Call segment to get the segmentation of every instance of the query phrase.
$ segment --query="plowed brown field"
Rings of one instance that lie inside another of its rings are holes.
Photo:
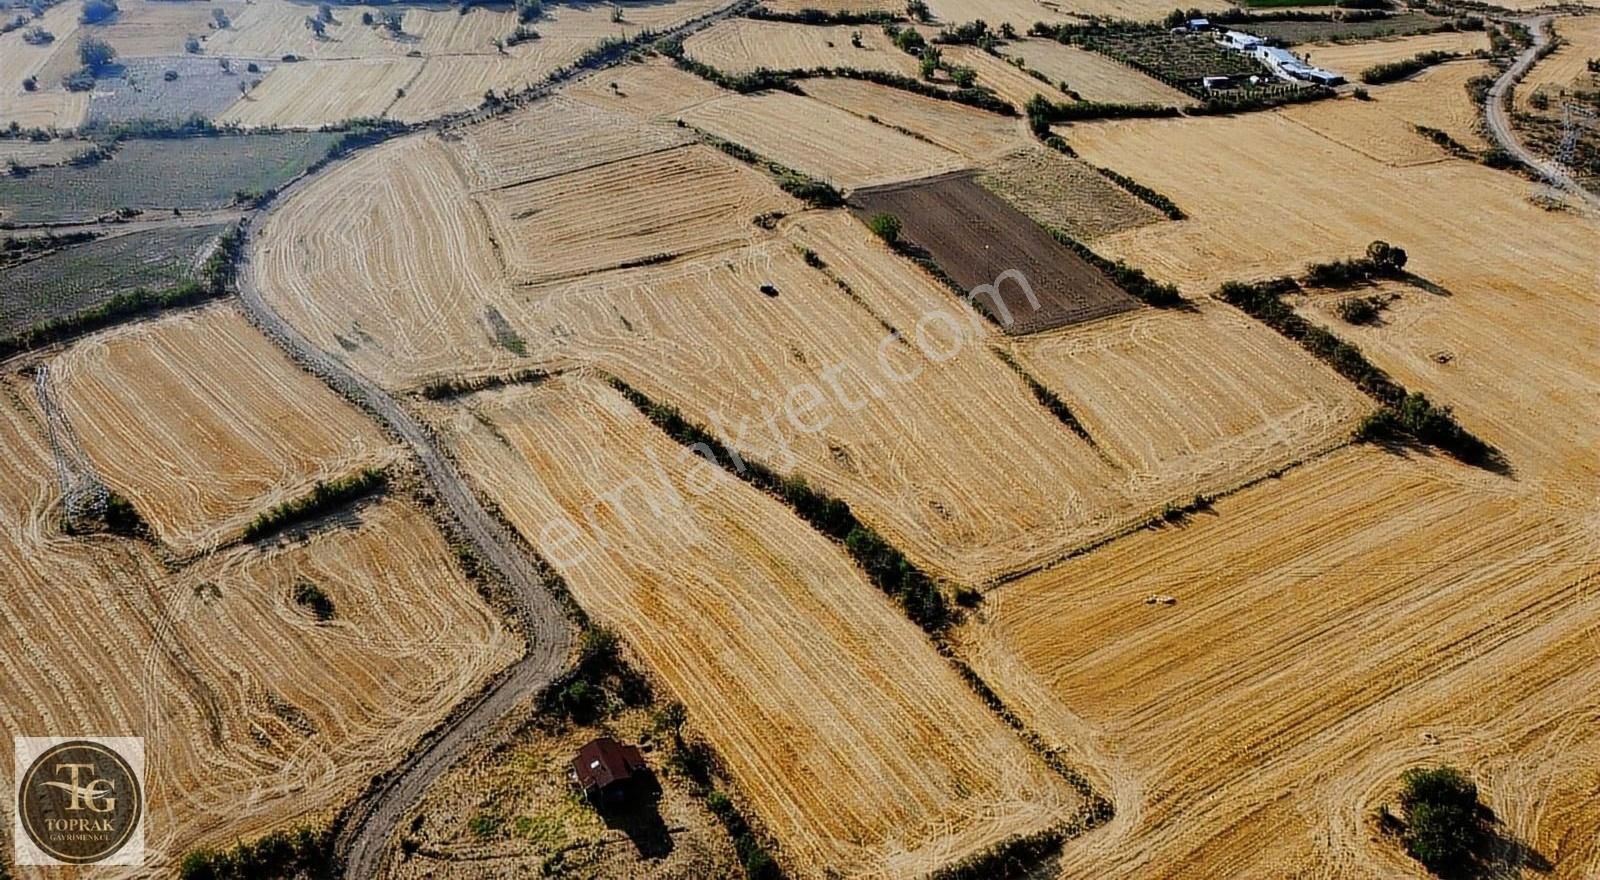
[[[855,192],[850,203],[864,219],[886,212],[903,222],[903,239],[928,251],[935,262],[967,291],[991,284],[996,290],[977,295],[974,300],[999,321],[1005,333],[1021,335],[1104,317],[1137,308],[1140,304],[1089,263],[1057,241],[1030,218],[978,184],[969,174]],[[1000,283],[1006,273],[1021,273],[1022,283]]]
[[[794,876],[912,877],[1011,835],[1030,833],[1073,816],[1079,795],[1050,771],[981,703],[901,612],[854,568],[843,553],[776,501],[707,465],[657,431],[620,396],[595,380],[562,380],[540,386],[475,395],[446,427],[470,477],[479,482],[525,536],[546,551],[579,600],[598,620],[615,628],[689,712],[690,721],[710,739],[762,822],[776,834]]]
[[[248,520],[266,508],[308,492],[315,480],[340,476],[364,465],[387,463],[396,456],[392,445],[358,412],[299,370],[232,309],[213,308],[112,331],[78,342],[51,363],[56,394],[94,464],[112,488],[130,498],[161,540],[183,553],[203,550],[236,536]]]

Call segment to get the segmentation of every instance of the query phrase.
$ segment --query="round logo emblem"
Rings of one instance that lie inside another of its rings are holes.
[[[143,809],[142,792],[130,764],[120,755],[101,743],[79,740],[54,745],[36,759],[21,778],[18,812],[23,831],[42,852],[62,863],[89,864],[109,858],[122,848],[138,825]]]

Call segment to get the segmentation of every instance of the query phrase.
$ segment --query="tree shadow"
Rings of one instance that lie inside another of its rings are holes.
[[[1430,294],[1443,297],[1453,297],[1454,293],[1442,285],[1410,272],[1402,272],[1399,276],[1399,280]]]
[[[623,785],[615,785],[594,796],[592,801],[597,813],[607,828],[622,831],[634,845],[641,859],[662,859],[673,851],[674,845],[670,830],[660,814],[659,805],[662,793],[661,786],[653,773],[644,773],[636,776]]]

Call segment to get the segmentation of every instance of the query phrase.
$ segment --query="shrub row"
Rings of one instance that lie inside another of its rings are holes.
[[[98,237],[98,233],[91,231],[81,231],[58,235],[52,232],[47,232],[41,235],[9,238],[0,243],[0,267],[5,267],[62,248],[91,241]]]
[[[1281,106],[1312,102],[1334,97],[1338,94],[1334,89],[1322,86],[1285,85],[1262,89],[1208,94],[1197,103],[1186,109],[1189,115],[1220,115],[1259,111]]]
[[[797,11],[776,11],[763,6],[758,6],[745,13],[748,18],[780,22],[811,25],[878,25],[899,20],[901,17],[887,10],[828,11],[812,8],[803,8]]]
[[[1424,69],[1443,62],[1465,57],[1459,52],[1435,50],[1419,53],[1409,58],[1396,61],[1377,64],[1362,71],[1359,78],[1368,85],[1389,83],[1404,79]]]
[[[423,397],[430,400],[440,400],[504,386],[537,382],[549,377],[548,371],[536,369],[523,369],[509,374],[472,377],[452,377],[429,380],[420,391]]]
[[[814,207],[837,207],[844,204],[843,194],[830,184],[811,178],[803,173],[766,158],[744,146],[701,131],[701,136],[726,154],[746,163],[764,170],[775,177],[780,188]]]
[[[1156,209],[1172,220],[1184,220],[1188,216],[1170,198],[1112,169],[1085,162],[1094,170],[1145,203]],[[1063,139],[1052,133],[1039,138],[1046,146],[1072,158],[1078,158],[1075,150]]]
[[[1001,349],[996,349],[996,355],[1026,383],[1036,400],[1069,429],[1092,446],[1096,444],[1085,428],[1066,404],[1055,392],[1045,386],[1029,373],[1007,352]]]
[[[252,842],[241,843],[228,850],[201,849],[187,853],[180,862],[179,875],[182,880],[256,880],[267,877],[296,877],[308,880],[333,880],[343,872],[334,855],[332,830],[314,831],[305,827],[293,832],[273,832]]]
[[[332,481],[317,481],[310,493],[274,506],[260,514],[245,526],[242,537],[247,541],[254,541],[278,532],[293,524],[307,520],[332,510],[352,500],[386,488],[388,476],[381,468],[368,467]]]
[[[898,601],[912,620],[932,635],[944,632],[953,620],[946,599],[935,582],[870,527],[859,521],[847,503],[812,487],[802,477],[780,475],[767,466],[740,455],[702,427],[687,420],[675,407],[655,402],[619,379],[611,378],[609,383],[667,436],[685,446],[710,450],[723,449],[732,464],[732,472],[757,488],[782,501],[819,532],[842,544],[878,588]]]
[[[1169,307],[1181,305],[1184,301],[1175,285],[1157,282],[1139,269],[1119,260],[1111,261],[1099,255],[1058,228],[1046,226],[1047,231],[1060,243],[1068,247],[1104,274],[1119,287],[1142,302],[1155,307]]]
[[[1050,124],[1065,122],[1099,119],[1126,118],[1151,118],[1174,117],[1181,115],[1178,108],[1154,103],[1119,103],[1084,101],[1062,102],[1051,101],[1040,94],[1036,94],[1024,105],[1032,129],[1038,137],[1048,136]]]
[[[708,811],[720,821],[734,843],[735,852],[745,872],[746,880],[780,880],[784,875],[774,858],[766,849],[731,799],[723,791],[713,790],[704,797]]]
[[[58,342],[119,323],[130,318],[160,310],[194,305],[227,294],[235,277],[237,261],[243,246],[243,232],[235,225],[221,236],[216,249],[203,266],[198,281],[190,281],[165,290],[153,291],[143,288],[115,295],[93,308],[39,323],[18,334],[0,340],[0,357]]]
[[[1496,468],[1500,463],[1498,453],[1455,421],[1448,407],[1435,406],[1420,392],[1411,393],[1366,358],[1358,348],[1300,317],[1281,299],[1284,293],[1300,289],[1298,283],[1288,277],[1254,284],[1231,282],[1223,285],[1217,297],[1251,315],[1300,345],[1382,404],[1384,408],[1365,419],[1356,432],[1357,439],[1369,440],[1410,439],[1437,447],[1466,463]]]

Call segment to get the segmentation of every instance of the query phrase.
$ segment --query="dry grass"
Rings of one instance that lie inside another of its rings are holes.
[[[964,163],[959,155],[912,138],[822,102],[790,94],[769,92],[756,95],[730,95],[692,108],[681,114],[688,122],[718,136],[740,144],[792,168],[847,189],[910,179],[960,168]]]
[[[991,159],[1002,153],[1026,146],[1032,141],[1021,118],[1008,118],[952,102],[922,96],[868,82],[846,79],[810,79],[803,84],[808,96],[865,118],[874,119],[885,125],[914,132],[916,136],[975,162]]]
[[[1023,59],[1027,67],[1045,74],[1057,85],[1063,82],[1086,101],[1117,103],[1155,103],[1172,106],[1183,106],[1194,102],[1186,94],[1097,53],[1062,44],[1050,39],[1028,38],[1001,46],[1001,51],[1009,57]],[[1044,89],[1042,93],[1054,100],[1064,100],[1058,89]]]
[[[30,23],[29,28],[39,26],[55,35],[55,42],[42,46],[28,45],[22,38],[26,28],[0,35],[0,126],[9,126],[13,121],[24,127],[69,129],[81,124],[87,113],[89,94],[67,92],[61,84],[60,77],[77,65],[74,35],[78,27],[77,17],[81,9],[80,5],[63,3],[49,8],[43,18]],[[38,92],[24,91],[22,81],[30,76],[38,78]],[[74,47],[68,52],[66,45],[74,41]]]
[[[664,59],[659,57],[640,63],[630,63],[609,69],[604,75],[592,77],[563,90],[563,95],[597,106],[627,112],[641,119],[673,119],[690,108],[727,95],[726,91],[703,79],[680,70]]]
[[[895,0],[764,0],[762,5],[775,11],[796,12],[807,9],[819,9],[830,12],[858,12],[878,10],[904,14],[904,4]]]
[[[627,159],[478,195],[513,280],[522,283],[581,275],[608,268],[752,242],[765,234],[753,221],[757,216],[795,211],[801,205],[778,189],[765,175],[705,145],[695,145]]]
[[[945,63],[975,69],[979,86],[990,89],[1015,106],[1020,114],[1029,99],[1038,93],[1053,100],[1065,99],[1055,84],[1043,82],[1002,58],[991,55],[973,46],[950,45],[940,47]]]
[[[1219,502],[1214,512],[1174,530],[1139,534],[992,593],[967,648],[990,681],[1050,737],[1075,752],[1118,805],[1117,819],[1095,837],[1065,850],[1060,876],[1425,876],[1397,848],[1368,827],[1370,812],[1393,797],[1396,778],[1407,767],[1449,761],[1472,772],[1505,832],[1557,861],[1556,878],[1591,876],[1600,859],[1579,831],[1600,821],[1600,803],[1583,794],[1600,774],[1600,708],[1590,684],[1600,671],[1592,637],[1596,614],[1594,541],[1580,511],[1555,509],[1455,465],[1358,447]],[[1148,604],[1151,595],[1176,597],[1176,605]]]
[[[440,777],[413,812],[420,817],[420,829],[401,833],[417,847],[409,857],[393,847],[382,875],[400,880],[484,880],[488,878],[541,876],[541,872],[613,880],[739,876],[741,870],[728,833],[689,792],[685,783],[661,766],[664,753],[658,750],[645,755],[663,789],[652,807],[659,815],[660,826],[626,814],[609,822],[578,794],[568,777],[572,759],[588,740],[605,734],[626,742],[649,743],[652,738],[650,711],[625,710],[597,727],[566,727],[551,733],[531,723],[510,734],[505,748],[479,748]]]
[[[408,87],[420,73],[425,62],[420,59],[401,57],[338,61],[308,61],[276,65],[248,95],[242,97],[220,115],[219,121],[253,127],[274,125],[311,127],[341,122],[350,118],[382,116],[395,101],[397,90]]]
[[[428,518],[400,502],[365,507],[356,522],[320,534],[308,542],[265,552],[240,547],[175,572],[159,564],[143,544],[111,538],[68,539],[54,529],[61,510],[47,439],[27,381],[10,376],[0,388],[0,563],[7,573],[0,616],[12,642],[0,661],[7,685],[0,709],[7,731],[45,736],[65,729],[147,737],[147,872],[170,873],[183,852],[325,817],[403,753],[456,702],[516,656],[521,648],[455,569],[452,554]],[[336,619],[320,625],[290,597],[299,579],[311,579],[335,601]],[[7,765],[0,782],[12,785]]]
[[[55,140],[43,142],[36,142],[29,140],[5,139],[0,141],[0,167],[14,161],[30,167],[60,164],[93,148],[88,141],[70,140]]]
[[[1312,452],[1344,443],[1358,418],[1372,407],[1366,398],[1330,369],[1315,363],[1295,345],[1226,306],[1206,301],[1194,312],[1141,310],[1090,324],[1012,341],[1014,356],[1036,378],[1059,395],[1099,445],[1136,486],[1159,487],[1158,494],[1177,499],[1229,487],[1293,463]]]
[[[290,362],[232,309],[213,308],[122,328],[79,342],[53,361],[51,374],[58,396],[92,461],[112,488],[130,498],[161,540],[183,553],[204,550],[237,536],[247,521],[270,506],[306,493],[314,481],[342,475],[364,465],[387,462],[395,456],[390,444],[360,414]]]
[[[1596,224],[1576,212],[1545,212],[1530,200],[1535,187],[1521,178],[1458,161],[1394,169],[1332,142],[1274,113],[1240,118],[1109,124],[1076,128],[1073,141],[1088,160],[1113,166],[1175,199],[1193,219],[1107,237],[1098,243],[1103,252],[1130,259],[1196,293],[1209,292],[1226,279],[1265,277],[1297,271],[1310,261],[1356,254],[1375,238],[1403,245],[1411,256],[1410,268],[1448,293],[1427,326],[1416,326],[1404,337],[1405,355],[1374,352],[1374,361],[1440,402],[1453,405],[1465,425],[1502,449],[1522,479],[1552,479],[1557,491],[1582,495],[1566,481],[1593,478],[1600,470],[1584,451],[1600,442],[1591,421],[1570,418],[1573,405],[1593,394],[1593,377],[1574,365],[1593,362],[1586,354],[1600,345],[1600,332],[1588,318],[1600,304],[1600,261],[1591,245]],[[1430,358],[1445,349],[1454,355],[1443,364]],[[1384,119],[1374,101],[1374,120]]]
[[[1078,805],[1078,795],[1050,771],[978,700],[912,624],[851,565],[844,553],[775,501],[706,464],[658,432],[618,394],[594,380],[580,379],[475,396],[446,426],[464,466],[527,537],[545,549],[585,609],[618,631],[710,740],[763,823],[776,834],[794,876],[825,877],[824,865],[844,876],[911,877],[1010,835],[1034,831],[1070,817]],[[567,520],[574,530],[555,539],[546,524]]]
[[[1019,33],[1025,33],[1032,24],[1039,21],[1052,22],[1064,21],[1079,11],[1079,4],[1070,5],[1040,0],[932,0],[928,4],[935,17],[935,24],[943,26],[983,19],[997,29],[1003,21],[1011,23]]]
[[[687,56],[729,73],[744,73],[760,67],[779,69],[826,67],[844,67],[885,71],[913,76],[917,75],[918,61],[896,48],[878,26],[813,26],[733,17],[694,35],[683,43]],[[852,34],[859,34],[862,45],[858,48],[851,43]]]
[[[371,59],[403,56],[415,51],[427,56],[465,54],[494,55],[493,39],[509,35],[516,25],[516,14],[509,8],[472,7],[462,14],[454,6],[401,8],[403,35],[393,36],[380,24],[362,25],[364,12],[380,23],[387,8],[380,6],[334,6],[335,22],[326,25],[326,38],[319,39],[305,24],[306,16],[316,16],[316,6],[285,0],[256,0],[235,14],[230,28],[217,32],[206,41],[207,54],[274,59],[288,53],[310,59]]]
[[[639,121],[632,116],[556,96],[505,116],[461,129],[454,149],[474,190],[493,189],[573,172],[675,147],[691,141],[691,135],[676,127]]]
[[[254,258],[263,292],[276,309],[325,350],[341,352],[349,363],[384,384],[404,387],[429,374],[511,368],[518,358],[498,344],[485,318],[485,306],[504,296],[505,283],[484,216],[467,194],[467,182],[452,162],[449,147],[431,135],[395,141],[353,157],[297,193],[267,219],[260,232]]]
[[[1459,143],[1471,149],[1487,149],[1489,143],[1479,131],[1480,106],[1473,101],[1466,87],[1467,80],[1494,71],[1488,62],[1475,61],[1438,65],[1403,82],[1371,88],[1373,100],[1366,102],[1349,99],[1317,102],[1285,109],[1282,114],[1333,141],[1383,163],[1397,166],[1425,164],[1445,160],[1450,154],[1415,131],[1415,125],[1443,130]]]
[[[1487,50],[1489,46],[1487,34],[1481,31],[1461,31],[1399,37],[1359,42],[1334,44],[1315,44],[1296,47],[1296,51],[1320,67],[1340,72],[1353,82],[1357,82],[1361,71],[1379,64],[1404,60],[1425,52],[1439,51],[1469,54],[1479,49]]]
[[[1165,221],[1164,216],[1084,163],[1043,147],[1031,146],[991,163],[978,179],[981,184],[995,192],[1040,223],[1062,229],[1080,241],[1091,242],[1103,236]]]
[[[1595,76],[1589,73],[1586,66],[1588,60],[1600,57],[1600,15],[1590,15],[1578,17],[1562,17],[1553,22],[1553,32],[1567,42],[1537,62],[1516,88],[1516,101],[1518,109],[1525,111],[1532,109],[1527,100],[1535,93],[1546,93],[1551,99],[1551,108],[1560,108],[1558,95],[1579,85],[1594,83]]]

